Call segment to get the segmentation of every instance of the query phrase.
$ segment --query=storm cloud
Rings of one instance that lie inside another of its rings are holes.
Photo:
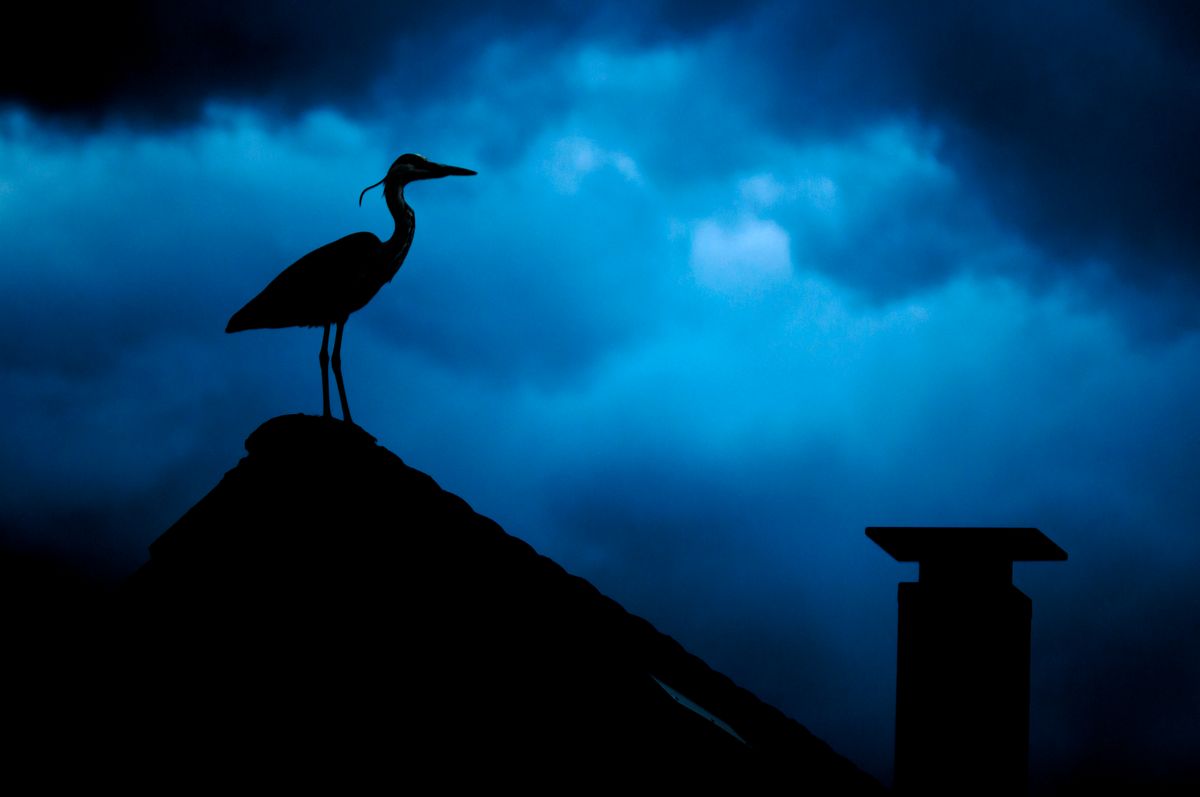
[[[250,103],[290,115],[327,105],[368,117],[384,102],[419,103],[458,93],[471,81],[471,69],[495,42],[514,42],[539,59],[600,41],[620,46],[707,45],[722,65],[701,78],[736,101],[791,138],[845,134],[881,117],[907,117],[942,131],[940,145],[957,171],[998,214],[1048,250],[1061,268],[1103,262],[1136,286],[1195,292],[1198,234],[1189,208],[1199,177],[1192,152],[1200,134],[1196,9],[1187,3],[1008,3],[997,7],[933,2],[916,11],[886,3],[643,4],[575,10],[557,3],[531,3],[483,14],[470,3],[358,3],[349,11],[342,3],[176,4],[150,2],[85,10],[68,20],[44,19],[5,50],[0,95],[49,115],[88,122],[183,123],[195,119],[210,100]],[[711,160],[737,163],[739,144],[734,139]],[[38,66],[66,59],[78,68],[59,71]],[[693,170],[693,154],[683,149],[684,169]],[[705,88],[699,82],[689,87],[694,98]],[[1167,327],[1192,321],[1174,317]]]

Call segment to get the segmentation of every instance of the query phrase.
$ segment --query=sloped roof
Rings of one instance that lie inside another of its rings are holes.
[[[816,793],[879,794],[881,787],[797,723],[711,669],[669,637],[549,560],[385,449],[359,428],[316,417],[293,415],[269,420],[246,440],[247,455],[216,487],[150,546],[150,560],[123,589],[121,623],[126,640],[153,661],[140,685],[142,719],[174,733],[220,723],[242,748],[266,738],[263,747],[354,763],[353,771],[441,772],[454,779],[513,778],[568,783],[652,776],[674,784],[738,784],[759,791],[807,787]]]

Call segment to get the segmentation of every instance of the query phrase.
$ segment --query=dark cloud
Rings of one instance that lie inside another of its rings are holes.
[[[844,135],[883,118],[911,118],[944,130],[943,154],[1003,220],[1030,235],[1059,267],[1102,261],[1139,289],[1168,292],[1190,307],[1200,287],[1200,232],[1191,214],[1200,171],[1194,143],[1200,139],[1200,51],[1193,3],[924,4],[916,8],[887,3],[657,4],[635,10],[614,5],[580,10],[549,1],[498,12],[466,3],[354,3],[171,4],[146,1],[117,7],[89,6],[67,20],[44,5],[0,59],[0,96],[63,119],[191,120],[206,100],[219,99],[290,111],[328,104],[374,114],[369,102],[412,103],[440,95],[460,96],[466,82],[489,79],[473,67],[493,43],[516,42],[536,64],[543,56],[599,39],[628,43],[728,40],[708,74],[714,88],[795,138]],[[1185,327],[1193,313],[1186,308],[1169,314]],[[523,140],[532,129],[505,123]],[[516,96],[514,110],[540,99]],[[728,163],[741,150],[730,141]]]
[[[24,12],[21,36],[13,38],[0,56],[0,96],[52,116],[89,123],[115,120],[154,124],[192,121],[205,101],[213,99],[252,103],[261,108],[292,112],[316,106],[360,107],[381,78],[407,100],[424,100],[452,86],[492,43],[520,40],[535,50],[548,50],[587,37],[600,36],[630,41],[686,35],[717,24],[740,11],[722,4],[676,4],[580,8],[577,4],[540,0],[494,8],[463,0],[430,3],[401,0],[359,0],[353,3],[275,0],[251,4],[140,0],[118,5],[87,5],[66,15],[51,6],[32,6]]]
[[[572,15],[558,11],[555,3],[528,3],[501,16],[460,2],[429,3],[370,0],[355,3],[309,2],[218,3],[141,1],[132,3],[85,5],[67,15],[54,6],[30,6],[19,37],[14,37],[0,56],[0,95],[45,113],[86,122],[114,119],[153,123],[190,121],[207,99],[249,102],[261,107],[294,110],[319,105],[357,105],[383,71],[402,72],[407,97],[422,98],[442,88],[477,55],[478,42],[530,27],[566,24]]]
[[[1075,12],[1020,9],[997,19],[963,20],[917,54],[924,97],[963,131],[954,144],[965,152],[955,160],[976,176],[986,196],[1057,256],[1070,260],[1103,259],[1118,262],[1130,281],[1152,281],[1164,272],[1187,271],[1195,279],[1200,236],[1191,211],[1200,174],[1195,142],[1200,139],[1200,86],[1193,78],[1200,66],[1195,53],[1165,48],[1160,29],[1142,24],[1137,14],[1109,13],[1093,4],[1081,4]],[[933,45],[953,40],[951,47]]]
[[[1018,227],[1064,268],[1101,260],[1118,269],[1126,282],[1158,289],[1183,277],[1190,307],[1200,287],[1200,233],[1191,210],[1200,174],[1195,142],[1200,139],[1200,85],[1194,78],[1200,67],[1194,4],[1011,3],[982,5],[946,2],[906,6],[885,3],[845,8],[820,3],[766,13],[751,33],[759,58],[748,62],[752,78],[770,100],[762,104],[775,123],[795,136],[830,135],[881,114],[919,119],[944,131],[943,156],[1006,223]]]

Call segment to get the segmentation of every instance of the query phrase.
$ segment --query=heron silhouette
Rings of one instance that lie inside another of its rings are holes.
[[[255,329],[300,326],[325,328],[319,356],[322,376],[323,416],[331,417],[329,391],[328,368],[331,361],[337,384],[344,422],[352,423],[342,375],[340,353],[344,328],[349,315],[367,304],[383,286],[391,280],[402,265],[414,237],[416,217],[404,198],[404,186],[415,181],[457,175],[476,175],[474,170],[432,162],[419,154],[401,155],[392,165],[383,179],[362,190],[359,199],[360,206],[366,192],[382,184],[384,197],[395,224],[393,234],[385,242],[369,231],[354,233],[312,251],[284,270],[267,287],[233,315],[226,327],[226,333]],[[328,350],[330,325],[337,325],[332,360]]]

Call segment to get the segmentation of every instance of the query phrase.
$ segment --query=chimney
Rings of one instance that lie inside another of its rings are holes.
[[[865,534],[899,562],[919,562],[919,581],[900,583],[895,748],[893,790],[900,795],[959,794],[1017,795],[1027,793],[1031,600],[1011,583],[1013,561],[1065,561],[1068,554],[1036,528],[956,527],[868,527]]]

